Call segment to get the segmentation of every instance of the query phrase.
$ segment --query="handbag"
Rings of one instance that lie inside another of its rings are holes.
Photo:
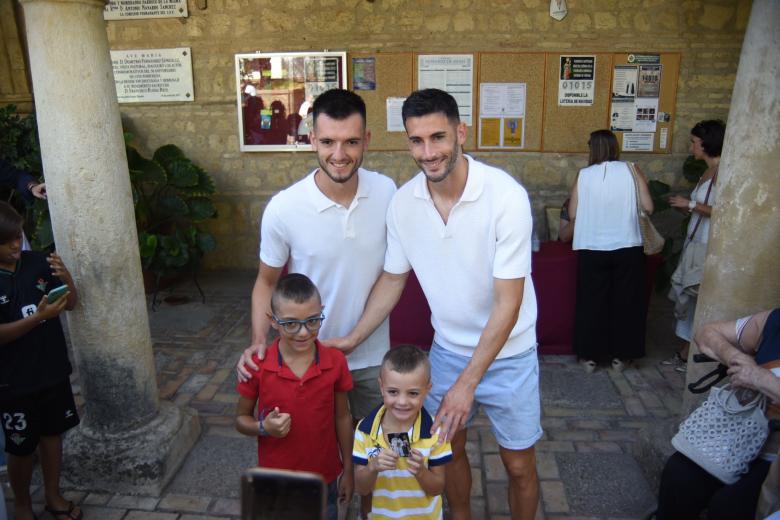
[[[664,246],[665,240],[656,229],[642,207],[640,201],[640,195],[637,172],[633,163],[629,162],[627,164],[633,178],[636,192],[636,200],[638,220],[640,232],[642,239],[644,253],[647,255],[652,255],[660,252]]]
[[[671,442],[675,449],[725,484],[734,484],[748,469],[748,465],[758,456],[768,436],[768,420],[765,415],[766,397],[759,392],[749,403],[741,404],[736,394],[739,390],[727,385],[723,387],[713,387],[710,391],[708,398],[681,423],[678,433],[673,437]]]

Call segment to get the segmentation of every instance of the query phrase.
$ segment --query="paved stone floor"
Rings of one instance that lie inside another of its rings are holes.
[[[594,374],[585,374],[572,356],[541,356],[541,389],[545,435],[537,445],[537,467],[541,485],[541,505],[537,519],[640,519],[654,504],[654,493],[644,467],[632,456],[644,429],[662,422],[672,422],[679,409],[684,376],[657,362],[671,355],[676,344],[672,331],[670,307],[663,297],[653,296],[648,323],[647,357],[621,373],[600,367]],[[201,438],[161,497],[111,495],[92,490],[67,489],[66,495],[82,507],[88,520],[197,520],[239,518],[240,510],[238,483],[241,470],[252,465],[255,459],[255,440],[241,436],[233,429],[233,414],[236,397],[233,367],[240,351],[246,346],[249,336],[249,297],[255,273],[210,273],[201,280],[207,300],[202,304],[192,283],[173,289],[174,294],[190,296],[191,302],[174,306],[164,302],[150,316],[160,397],[198,410],[203,428]],[[494,437],[484,416],[479,416],[469,434],[468,449],[473,475],[472,501],[475,519],[508,519],[507,482]],[[36,511],[42,511],[42,488],[35,486]],[[6,475],[1,476],[7,499],[11,500]],[[77,374],[74,376],[74,390],[79,393]],[[12,519],[13,504],[6,502]]]

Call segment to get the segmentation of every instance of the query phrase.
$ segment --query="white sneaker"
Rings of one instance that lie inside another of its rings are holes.
[[[675,353],[674,355],[668,358],[661,361],[660,364],[667,366],[678,366],[686,362],[680,357],[679,353]]]

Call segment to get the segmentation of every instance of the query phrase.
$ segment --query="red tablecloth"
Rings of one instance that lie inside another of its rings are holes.
[[[427,301],[416,277],[414,271],[410,271],[406,285],[400,300],[390,315],[390,335],[391,345],[413,344],[427,351],[431,346],[434,332],[430,322],[431,313]]]
[[[541,243],[540,251],[532,254],[532,276],[537,297],[538,318],[537,323],[537,337],[540,354],[571,354],[575,311],[576,279],[576,254],[567,243],[553,241]],[[433,329],[430,323],[430,309],[413,270],[408,277],[406,286],[399,302],[390,315],[390,336],[392,345],[405,344],[413,344],[427,350],[431,345],[433,337]],[[654,283],[655,274],[662,260],[659,254],[647,258],[646,285],[648,303]]]

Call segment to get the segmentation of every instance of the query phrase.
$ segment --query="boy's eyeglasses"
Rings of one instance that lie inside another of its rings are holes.
[[[283,331],[289,334],[295,334],[299,332],[302,326],[305,326],[309,332],[316,332],[321,328],[322,322],[325,318],[324,314],[321,313],[318,317],[313,317],[302,320],[281,320],[274,315],[272,316],[275,322],[281,327]]]

